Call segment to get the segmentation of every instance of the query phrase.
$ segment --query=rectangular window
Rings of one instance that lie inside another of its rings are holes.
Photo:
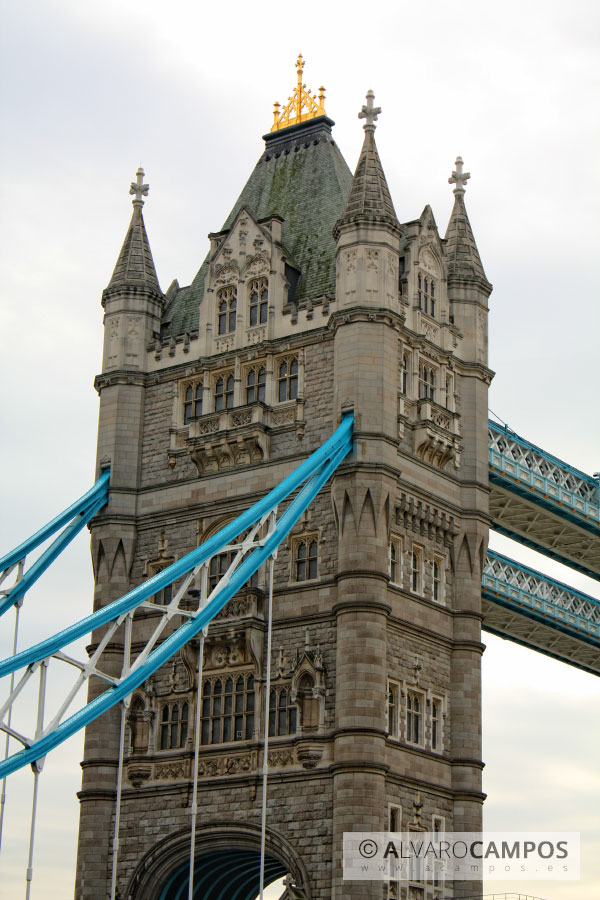
[[[188,702],[178,703],[166,703],[162,710],[160,729],[160,750],[166,750],[184,747],[187,741],[188,721]]]
[[[232,742],[252,739],[254,728],[255,695],[253,674],[247,673],[218,679],[206,679],[202,686],[202,702],[201,743],[205,745]]]
[[[316,537],[306,537],[297,541],[294,548],[294,581],[300,582],[317,579],[318,575],[318,543]]]
[[[434,558],[432,565],[432,597],[435,602],[442,603],[444,602],[445,575],[444,558],[436,555]]]
[[[424,695],[420,692],[412,690],[408,690],[406,704],[406,742],[418,745],[423,745],[423,721]]]
[[[445,831],[445,821],[444,817],[434,815],[432,818],[432,831],[434,835],[434,842],[437,843],[443,838]],[[438,887],[443,886],[444,881],[442,876],[443,874],[443,862],[437,859],[434,863],[434,874],[433,881],[434,887]],[[436,893],[433,900],[437,897],[441,897],[441,894]]]
[[[278,401],[283,402],[298,398],[298,379],[299,367],[297,358],[286,359],[281,360],[278,366]]]
[[[405,396],[408,392],[408,386],[409,366],[410,364],[409,359],[409,355],[406,353],[402,353],[402,359],[400,369],[400,392]]]
[[[393,738],[399,738],[399,712],[400,690],[400,685],[392,681],[388,681],[388,720],[387,725],[388,735]]]
[[[215,411],[220,411],[233,408],[234,402],[234,388],[235,382],[233,374],[219,376],[215,384],[214,405]]]
[[[402,810],[401,806],[394,804],[389,804],[388,813],[388,828],[389,832],[396,833],[401,831],[402,815]],[[396,867],[398,863],[392,855],[390,862],[390,876],[392,880],[389,887],[388,894],[388,898],[399,899],[400,897],[399,885],[397,881],[392,881],[400,875],[400,870],[396,871]]]
[[[391,583],[401,585],[402,581],[402,539],[396,536],[392,535],[390,540],[389,557],[389,573]]]
[[[411,589],[413,593],[422,594],[423,580],[423,549],[413,545],[411,556]]]
[[[419,398],[424,399],[435,400],[435,392],[437,376],[436,368],[428,363],[421,362],[419,366]]]
[[[431,749],[440,753],[443,749],[442,744],[442,711],[443,707],[441,698],[437,697],[433,697],[431,701]]]
[[[292,700],[289,689],[283,688],[278,690],[274,689],[270,692],[269,707],[269,736],[284,736],[296,733],[297,723],[297,709],[296,705]]]

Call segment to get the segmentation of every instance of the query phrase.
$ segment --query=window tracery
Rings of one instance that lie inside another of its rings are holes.
[[[236,328],[237,304],[237,289],[233,286],[228,286],[220,289],[217,293],[218,327],[218,334],[222,335],[234,332]]]
[[[185,389],[183,409],[183,417],[184,425],[188,425],[192,418],[198,417],[202,415],[203,385],[202,380],[195,383],[189,384]]]
[[[435,399],[436,378],[436,369],[435,367],[424,362],[421,362],[419,366],[419,398],[433,400]]]
[[[284,402],[288,400],[296,399],[298,395],[298,382],[299,366],[297,357],[293,357],[289,359],[284,359],[279,362],[278,371],[278,402]]]
[[[219,375],[215,383],[214,404],[215,411],[220,411],[233,408],[234,404],[234,390],[235,382],[233,374],[227,374]]]
[[[201,743],[204,745],[225,743],[252,739],[254,728],[255,704],[255,681],[251,671],[242,674],[204,679],[202,687]]]
[[[293,700],[289,687],[284,686],[272,689],[269,696],[269,736],[282,736],[295,734],[297,729],[297,707]]]
[[[435,318],[437,296],[436,295],[436,283],[433,277],[419,272],[417,277],[418,281],[417,290],[417,307],[426,314]]]
[[[256,401],[265,402],[266,392],[266,370],[264,366],[250,369],[247,373],[246,380],[246,403],[252,403]]]
[[[302,582],[318,578],[318,541],[315,535],[314,537],[305,537],[296,541],[294,545],[294,580],[297,582]]]
[[[252,280],[249,285],[249,312],[250,310],[249,322],[250,326],[266,323],[268,318],[268,286],[267,279],[263,277]]]
[[[169,702],[164,705],[162,709],[160,724],[160,742],[159,746],[160,750],[174,749],[184,747],[187,740],[189,707],[187,702]]]

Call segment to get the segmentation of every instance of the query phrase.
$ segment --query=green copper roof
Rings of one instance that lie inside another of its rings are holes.
[[[331,135],[332,120],[323,117],[265,136],[266,147],[223,226],[223,230],[230,228],[240,208],[245,205],[258,220],[277,214],[283,218],[282,242],[294,259],[289,261],[301,268],[301,274],[295,299],[314,298],[335,292],[335,257],[336,245],[332,229],[342,213],[352,181],[352,175]],[[189,288],[179,289],[165,313],[163,333],[169,335],[190,331],[198,327],[198,306],[203,297],[205,273],[208,265],[207,256]]]

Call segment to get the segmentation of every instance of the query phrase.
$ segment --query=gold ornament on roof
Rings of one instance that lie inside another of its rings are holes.
[[[296,64],[297,74],[297,85],[292,96],[288,98],[288,102],[280,112],[280,103],[274,102],[274,123],[271,129],[272,132],[315,118],[326,115],[324,106],[325,90],[324,86],[320,86],[318,97],[310,92],[302,81],[302,76],[305,63],[302,54],[299,54]]]

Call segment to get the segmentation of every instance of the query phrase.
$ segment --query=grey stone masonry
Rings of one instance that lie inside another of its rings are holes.
[[[103,369],[96,382],[100,395],[98,467],[111,466],[110,503],[91,523],[96,608],[110,602],[201,544],[283,479],[333,432],[345,411],[354,414],[353,450],[280,546],[274,568],[266,848],[308,900],[438,900],[481,895],[481,885],[425,882],[403,885],[343,880],[343,833],[387,829],[392,817],[403,829],[456,831],[481,829],[481,572],[488,536],[487,429],[487,316],[490,291],[464,207],[462,171],[447,239],[441,239],[430,206],[417,219],[399,224],[375,144],[373,97],[368,95],[364,144],[352,183],[329,128],[298,124],[289,142],[272,140],[222,232],[212,233],[209,254],[193,286],[161,294],[141,213],[142,182],[135,186],[134,216],[114,274],[103,296],[105,315]],[[202,684],[197,677],[200,642],[195,638],[136,690],[127,709],[117,886],[121,900],[171,900],[173,879],[185,879],[191,816],[195,713],[201,714],[198,778],[197,863],[202,872],[218,859],[259,852],[267,655],[267,573],[265,565],[210,623],[204,646]],[[85,739],[76,900],[109,900],[120,716],[117,710],[88,727]],[[158,622],[156,610],[144,609],[134,617],[133,655],[140,653]],[[317,251],[309,222],[322,197],[329,234]],[[103,664],[112,675],[121,671],[123,639],[119,634],[107,649]],[[215,577],[232,561],[225,550],[212,564]],[[193,589],[184,600],[191,611],[199,601]],[[246,895],[259,887],[248,873]],[[154,597],[156,604],[168,602],[168,592]]]

